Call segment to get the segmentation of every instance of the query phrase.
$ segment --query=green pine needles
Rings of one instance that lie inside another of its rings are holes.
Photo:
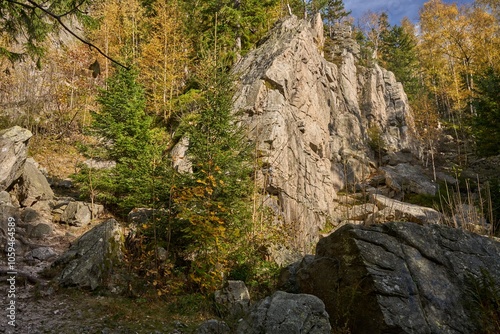
[[[161,145],[156,144],[161,138],[161,133],[153,128],[153,118],[146,114],[144,91],[141,85],[137,83],[137,72],[133,70],[126,70],[118,67],[116,73],[107,81],[107,88],[100,91],[98,98],[101,110],[93,115],[93,121],[90,131],[98,138],[98,142],[91,155],[95,159],[110,160],[116,162],[116,167],[108,169],[92,169],[84,166],[79,174],[75,178],[80,184],[83,193],[92,199],[108,205],[120,215],[126,215],[132,208],[150,206],[153,199],[154,187],[161,187],[155,180],[159,174],[162,166],[158,163],[161,159]]]
[[[220,286],[223,275],[231,265],[231,255],[241,250],[243,240],[249,231],[251,223],[251,199],[252,191],[250,147],[233,119],[232,110],[232,78],[222,69],[208,63],[206,70],[199,74],[199,84],[203,97],[198,103],[198,109],[184,135],[188,137],[190,142],[188,153],[192,161],[193,172],[181,176],[173,194],[173,199],[177,222],[182,228],[183,240],[187,246],[185,250],[189,257],[194,258],[189,271],[189,281],[202,291],[211,291]]]

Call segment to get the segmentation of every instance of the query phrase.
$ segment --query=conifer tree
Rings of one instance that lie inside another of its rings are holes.
[[[96,199],[116,208],[117,213],[125,215],[133,208],[152,205],[151,194],[155,191],[151,188],[159,185],[153,184],[154,170],[153,161],[159,153],[154,142],[155,134],[152,130],[152,118],[146,114],[144,92],[143,87],[136,82],[137,71],[120,68],[109,79],[107,83],[107,89],[102,89],[97,99],[101,107],[99,112],[94,114],[91,129],[99,141],[96,157],[115,161],[117,166],[111,169],[95,170],[84,168],[76,178],[83,186],[83,190],[90,195],[91,189],[96,195]]]
[[[483,156],[500,155],[500,73],[493,68],[489,68],[480,76],[476,78],[476,95],[474,102],[476,113],[473,119],[474,131],[478,153]]]
[[[218,288],[222,278],[219,273],[228,272],[230,255],[237,250],[250,227],[251,219],[250,205],[251,187],[251,169],[248,144],[235,122],[232,112],[232,79],[222,68],[205,62],[205,70],[198,70],[198,83],[203,98],[198,101],[198,109],[194,116],[190,115],[190,125],[183,134],[189,138],[188,154],[192,161],[193,173],[178,175],[179,182],[173,194],[174,209],[177,213],[177,222],[182,230],[182,241],[186,246],[186,252],[196,256],[190,267],[189,280],[199,289],[206,292]]]

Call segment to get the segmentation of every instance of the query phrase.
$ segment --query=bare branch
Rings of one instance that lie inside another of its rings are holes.
[[[91,48],[93,48],[103,56],[107,59],[116,64],[128,70],[130,68],[122,64],[116,60],[112,58],[105,53],[99,48],[95,45],[79,36],[75,33],[62,21],[61,17],[44,8],[39,4],[31,0],[26,1],[34,7],[36,7],[55,20],[69,33],[81,42],[87,45]],[[14,2],[10,0],[6,1]],[[15,4],[20,4],[19,2]]]

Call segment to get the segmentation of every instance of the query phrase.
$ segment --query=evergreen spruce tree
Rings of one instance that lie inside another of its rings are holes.
[[[251,165],[249,145],[236,124],[232,114],[232,79],[224,70],[212,64],[207,64],[204,71],[200,70],[198,74],[199,87],[203,97],[198,103],[198,110],[194,116],[190,115],[190,126],[183,135],[189,138],[188,155],[192,161],[193,173],[179,175],[177,186],[172,195],[176,213],[177,225],[182,231],[182,242],[185,246],[185,251],[195,258],[189,269],[189,281],[198,289],[205,292],[212,291],[220,286],[222,278],[220,274],[229,271],[231,254],[237,252],[249,230],[251,221]]]
[[[483,156],[490,156],[500,154],[500,73],[493,68],[489,68],[480,76],[476,78],[476,97],[473,104],[476,112],[473,118],[473,131],[475,136],[478,153]]]
[[[410,35],[403,26],[396,25],[388,27],[382,31],[379,52],[379,60],[382,66],[394,73],[398,81],[402,82],[411,102],[419,95],[418,92],[420,91],[417,73],[418,71],[418,59],[415,36]]]
[[[113,160],[117,163],[115,168],[104,170],[92,170],[85,167],[76,178],[82,184],[84,192],[107,204],[116,209],[117,213],[125,215],[134,207],[151,205],[153,188],[159,186],[154,181],[155,164],[153,164],[155,157],[159,155],[158,146],[154,145],[155,133],[151,130],[152,118],[146,114],[144,93],[143,89],[136,81],[137,74],[136,70],[126,70],[118,67],[116,72],[108,81],[107,89],[101,90],[97,99],[102,109],[93,115],[92,131],[99,141],[96,154],[98,158]]]

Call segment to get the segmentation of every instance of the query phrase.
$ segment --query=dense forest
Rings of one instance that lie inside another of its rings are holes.
[[[341,0],[284,1],[280,0],[215,0],[199,1],[173,0],[52,0],[42,4],[32,0],[0,1],[0,124],[2,128],[19,125],[29,129],[36,135],[32,150],[46,152],[58,145],[76,147],[88,157],[99,160],[112,160],[117,163],[114,169],[94,170],[83,165],[73,176],[85,198],[102,203],[118,217],[124,217],[135,207],[155,208],[154,220],[137,228],[126,257],[137,273],[148,278],[161,294],[186,290],[210,292],[216,289],[223,278],[218,273],[227,271],[227,278],[264,283],[274,272],[272,262],[266,261],[265,246],[285,238],[287,232],[271,224],[255,204],[255,187],[252,171],[260,162],[252,154],[254,148],[236,126],[232,110],[233,82],[232,65],[256,45],[276,21],[293,13],[299,17],[310,17],[318,12],[322,14],[327,39],[336,24],[350,24],[361,49],[360,64],[367,67],[378,64],[393,72],[404,86],[415,116],[416,130],[426,150],[435,151],[440,129],[444,127],[457,138],[461,153],[458,168],[466,164],[470,153],[480,156],[500,155],[500,4],[494,0],[477,0],[468,5],[447,4],[439,0],[429,0],[421,9],[418,23],[404,18],[400,24],[391,25],[387,13],[368,13],[355,22]],[[190,173],[182,173],[172,167],[170,151],[181,140],[189,140],[191,162]],[[150,259],[157,257],[157,245],[169,252],[169,265],[158,265]]]

